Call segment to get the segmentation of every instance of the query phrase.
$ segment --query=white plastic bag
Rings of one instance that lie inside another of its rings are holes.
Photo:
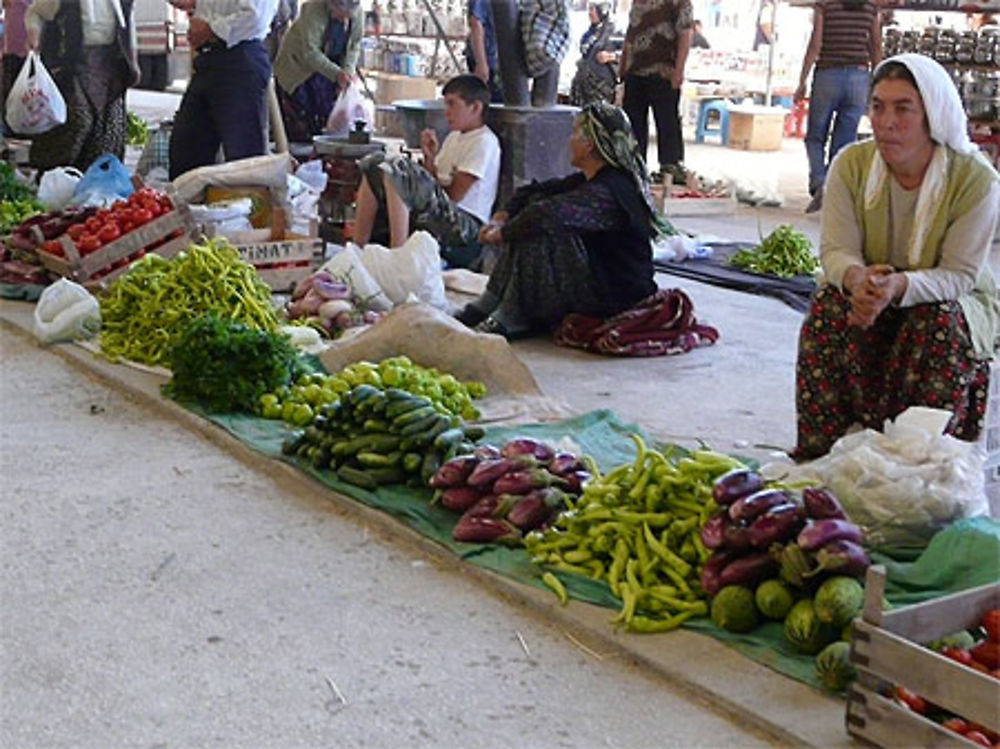
[[[876,546],[902,548],[923,548],[938,530],[962,518],[988,514],[989,508],[983,485],[983,455],[976,445],[941,433],[951,414],[937,409],[912,407],[884,426],[884,433],[868,429],[848,434],[838,440],[825,457],[787,470],[785,480],[819,479],[838,497],[851,520],[863,528],[869,542]]]
[[[60,210],[66,206],[72,198],[77,184],[83,176],[81,172],[74,167],[57,167],[43,173],[39,182],[38,199],[47,210]]]
[[[361,262],[392,302],[397,305],[412,300],[410,296],[440,309],[447,309],[448,305],[444,286],[438,242],[427,231],[416,231],[400,247],[392,249],[373,244],[366,245],[361,253]]]
[[[10,90],[6,102],[6,115],[8,124],[14,132],[22,134],[40,134],[66,122],[67,115],[65,102],[58,88],[43,64],[39,55],[33,51],[29,51],[19,74]]]
[[[47,344],[92,337],[99,329],[101,321],[98,300],[83,287],[66,279],[60,279],[42,292],[34,311],[34,334],[41,343]]]
[[[359,83],[352,81],[346,89],[341,92],[329,116],[326,128],[326,132],[336,137],[345,137],[354,129],[357,121],[365,122],[365,130],[371,131],[374,123],[374,108],[371,102],[365,98]]]
[[[364,300],[366,308],[378,312],[384,312],[392,309],[393,303],[384,292],[362,263],[357,245],[349,244],[335,253],[320,269],[328,272],[335,277],[350,285],[357,297]]]

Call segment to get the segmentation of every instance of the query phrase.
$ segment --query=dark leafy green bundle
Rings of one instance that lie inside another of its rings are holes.
[[[249,327],[245,324],[211,315],[204,315],[196,318],[185,327],[170,351],[171,380],[164,388],[165,393],[176,400],[195,402],[212,413],[252,412],[261,395],[291,382],[307,370],[287,337]]]
[[[27,201],[35,198],[35,192],[30,186],[17,179],[14,167],[5,160],[0,163],[0,201]]]

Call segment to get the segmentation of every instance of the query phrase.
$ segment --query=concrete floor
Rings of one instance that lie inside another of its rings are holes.
[[[0,746],[9,747],[401,747],[579,747],[847,745],[842,703],[760,667],[711,639],[687,632],[648,638],[614,635],[606,611],[575,603],[561,610],[550,599],[466,570],[388,520],[280,470],[158,398],[155,383],[68,346],[45,352],[24,336],[26,305],[2,303],[0,312],[0,441],[3,523],[0,557]],[[794,438],[793,373],[799,314],[779,302],[660,275],[660,285],[682,287],[692,296],[698,318],[721,329],[720,343],[682,356],[642,360],[606,359],[555,348],[541,339],[514,344],[545,391],[580,411],[606,406],[659,438],[767,454],[771,446],[790,447]],[[805,191],[795,186],[805,162],[799,141],[789,141],[779,154],[746,154],[708,145],[690,147],[688,163],[774,172],[786,197],[785,209],[740,209],[734,216],[676,220],[681,228],[746,240],[789,220],[815,237],[818,220],[800,215]]]

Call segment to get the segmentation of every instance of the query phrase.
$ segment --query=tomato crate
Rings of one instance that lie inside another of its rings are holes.
[[[190,244],[194,225],[186,205],[178,204],[174,209],[151,220],[89,254],[82,254],[68,234],[64,233],[57,240],[62,247],[65,256],[61,257],[45,251],[39,246],[37,253],[43,266],[57,274],[75,281],[93,290],[104,288],[112,281],[127,270],[130,256],[143,250],[168,258],[172,257]]]
[[[728,214],[735,212],[737,207],[737,202],[734,195],[709,197],[680,197],[689,191],[681,186],[668,186],[665,191],[662,186],[657,185],[657,190],[653,191],[654,200],[656,205],[665,216],[674,217]]]
[[[995,732],[1000,730],[1000,680],[933,651],[923,645],[961,630],[975,628],[986,610],[1000,607],[1000,583],[992,583],[914,605],[882,612],[885,583],[885,567],[873,566],[867,572],[863,615],[853,623],[851,659],[858,672],[858,679],[849,687],[846,720],[847,732],[880,747],[935,747],[961,749],[978,745],[889,697],[894,687],[903,687],[931,704]]]

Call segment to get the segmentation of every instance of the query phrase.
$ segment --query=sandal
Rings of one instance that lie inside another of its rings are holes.
[[[467,327],[474,328],[484,321],[488,318],[488,314],[470,303],[465,305],[461,310],[454,314],[454,318]]]

